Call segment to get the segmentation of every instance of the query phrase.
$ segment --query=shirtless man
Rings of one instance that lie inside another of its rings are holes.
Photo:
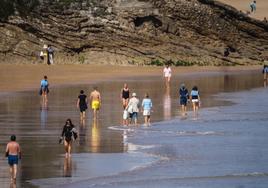
[[[16,136],[14,135],[12,135],[10,139],[11,141],[7,144],[6,151],[6,157],[8,157],[8,163],[10,167],[10,171],[11,181],[16,181],[17,170],[18,160],[21,159],[21,153],[19,144],[16,141]]]
[[[90,96],[91,106],[93,110],[94,114],[93,112],[93,117],[96,118],[97,116],[97,114],[100,108],[101,102],[101,96],[99,91],[97,91],[97,87],[95,86],[92,88],[95,89],[91,92]]]

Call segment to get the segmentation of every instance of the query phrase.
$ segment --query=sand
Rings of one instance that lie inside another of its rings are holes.
[[[106,80],[127,78],[128,77],[151,76],[162,76],[162,67],[154,67],[132,66],[120,66],[98,65],[54,65],[50,66],[46,65],[20,64],[1,64],[0,71],[0,90],[2,93],[5,92],[22,91],[38,89],[40,86],[40,81],[46,74],[51,87],[55,87],[61,85],[83,84],[96,82]],[[237,71],[254,70],[258,69],[261,70],[262,66],[245,66],[223,67],[201,67],[196,66],[192,67],[172,67],[173,75],[178,74],[184,74],[198,72]]]
[[[257,4],[257,9],[255,13],[249,15],[252,17],[261,20],[263,20],[264,17],[268,18],[268,1],[266,0],[256,0]],[[219,0],[219,1],[230,5],[234,7],[239,10],[242,10],[244,12],[251,10],[249,6],[252,1],[253,0]]]

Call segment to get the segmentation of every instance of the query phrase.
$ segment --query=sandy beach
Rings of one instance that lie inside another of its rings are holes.
[[[268,1],[266,0],[257,0],[257,8],[256,12],[250,15],[252,17],[263,21],[264,17],[268,18]],[[250,8],[249,6],[252,1],[250,0],[219,0],[219,1],[230,5],[241,11],[245,12],[250,10]]]
[[[0,68],[0,81],[1,79],[0,88],[0,92],[24,91],[29,90],[38,89],[40,85],[40,81],[44,75],[47,75],[51,87],[62,85],[85,84],[101,81],[115,79],[134,77],[147,76],[162,76],[162,71],[163,67],[133,66],[120,66],[98,65],[56,65],[50,66],[46,65],[18,64],[2,64]],[[244,66],[222,67],[204,67],[195,66],[191,67],[172,67],[173,75],[177,75],[190,73],[201,72],[220,72],[254,70],[260,70],[263,68],[260,66]]]

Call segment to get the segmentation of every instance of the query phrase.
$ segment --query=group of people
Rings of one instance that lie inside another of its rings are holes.
[[[201,104],[199,92],[197,86],[194,86],[191,91],[190,95],[189,96],[188,90],[185,85],[186,84],[181,84],[181,86],[179,90],[180,100],[181,110],[183,115],[185,115],[187,110],[187,104],[190,100],[192,103],[194,113],[195,112],[197,112]]]
[[[48,45],[44,45],[43,49],[45,50],[43,51],[41,51],[39,55],[39,56],[42,61],[46,61],[48,65],[50,65],[54,64],[54,50],[52,46],[50,45],[46,46]]]
[[[120,97],[122,101],[123,113],[123,125],[126,126],[133,124],[138,126],[138,113],[141,111],[144,117],[144,126],[150,126],[151,115],[153,104],[151,99],[148,93],[145,93],[144,97],[141,103],[136,93],[135,92],[131,93],[131,98],[130,95],[130,90],[126,82],[121,90]],[[93,112],[93,116],[94,120],[98,117],[98,113],[100,109],[101,105],[101,95],[96,86],[94,86],[88,101],[87,96],[83,90],[81,90],[77,100],[76,105],[80,112],[80,120],[83,121],[86,117],[86,111],[88,108],[88,103],[90,102]],[[19,144],[16,141],[16,136],[12,134],[11,140],[7,145],[6,151],[6,155],[8,158],[8,162],[10,166],[10,172],[12,181],[16,180],[17,166],[19,158],[21,158],[21,152]],[[71,155],[72,142],[77,139],[78,133],[71,119],[67,119],[63,128],[60,136],[59,143],[63,142],[65,151],[65,156],[68,157]],[[192,89],[190,96],[187,89],[184,84],[182,84],[179,91],[180,99],[180,103],[182,107],[182,112],[186,112],[187,103],[190,99],[193,104],[193,110],[197,111],[200,104],[200,98],[198,90],[196,86]],[[45,75],[41,81],[39,94],[41,95],[41,103],[46,105],[48,101],[49,86],[48,77]],[[163,77],[164,77],[166,86],[169,87],[171,79],[171,68],[168,64],[163,71]]]
[[[123,110],[123,125],[126,126],[133,123],[134,121],[134,125],[137,125],[138,115],[139,111],[142,106],[142,110],[144,118],[144,125],[148,126],[149,124],[150,126],[150,120],[152,105],[152,101],[150,98],[148,93],[146,93],[142,102],[140,106],[140,101],[138,98],[136,93],[134,92],[133,91],[131,99],[130,97],[130,91],[127,84],[124,84],[124,86],[121,91],[121,95]]]

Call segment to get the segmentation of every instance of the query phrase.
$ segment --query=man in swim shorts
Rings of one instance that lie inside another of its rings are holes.
[[[18,160],[21,159],[21,152],[19,144],[16,141],[16,136],[14,135],[12,135],[10,139],[11,141],[7,144],[6,151],[6,157],[8,157],[8,163],[10,167],[10,171],[11,181],[14,182],[16,181],[17,170]]]
[[[92,88],[95,89],[91,92],[90,97],[91,105],[93,112],[93,117],[96,118],[99,110],[100,109],[101,101],[101,96],[99,91],[97,91],[97,87],[95,86]]]

